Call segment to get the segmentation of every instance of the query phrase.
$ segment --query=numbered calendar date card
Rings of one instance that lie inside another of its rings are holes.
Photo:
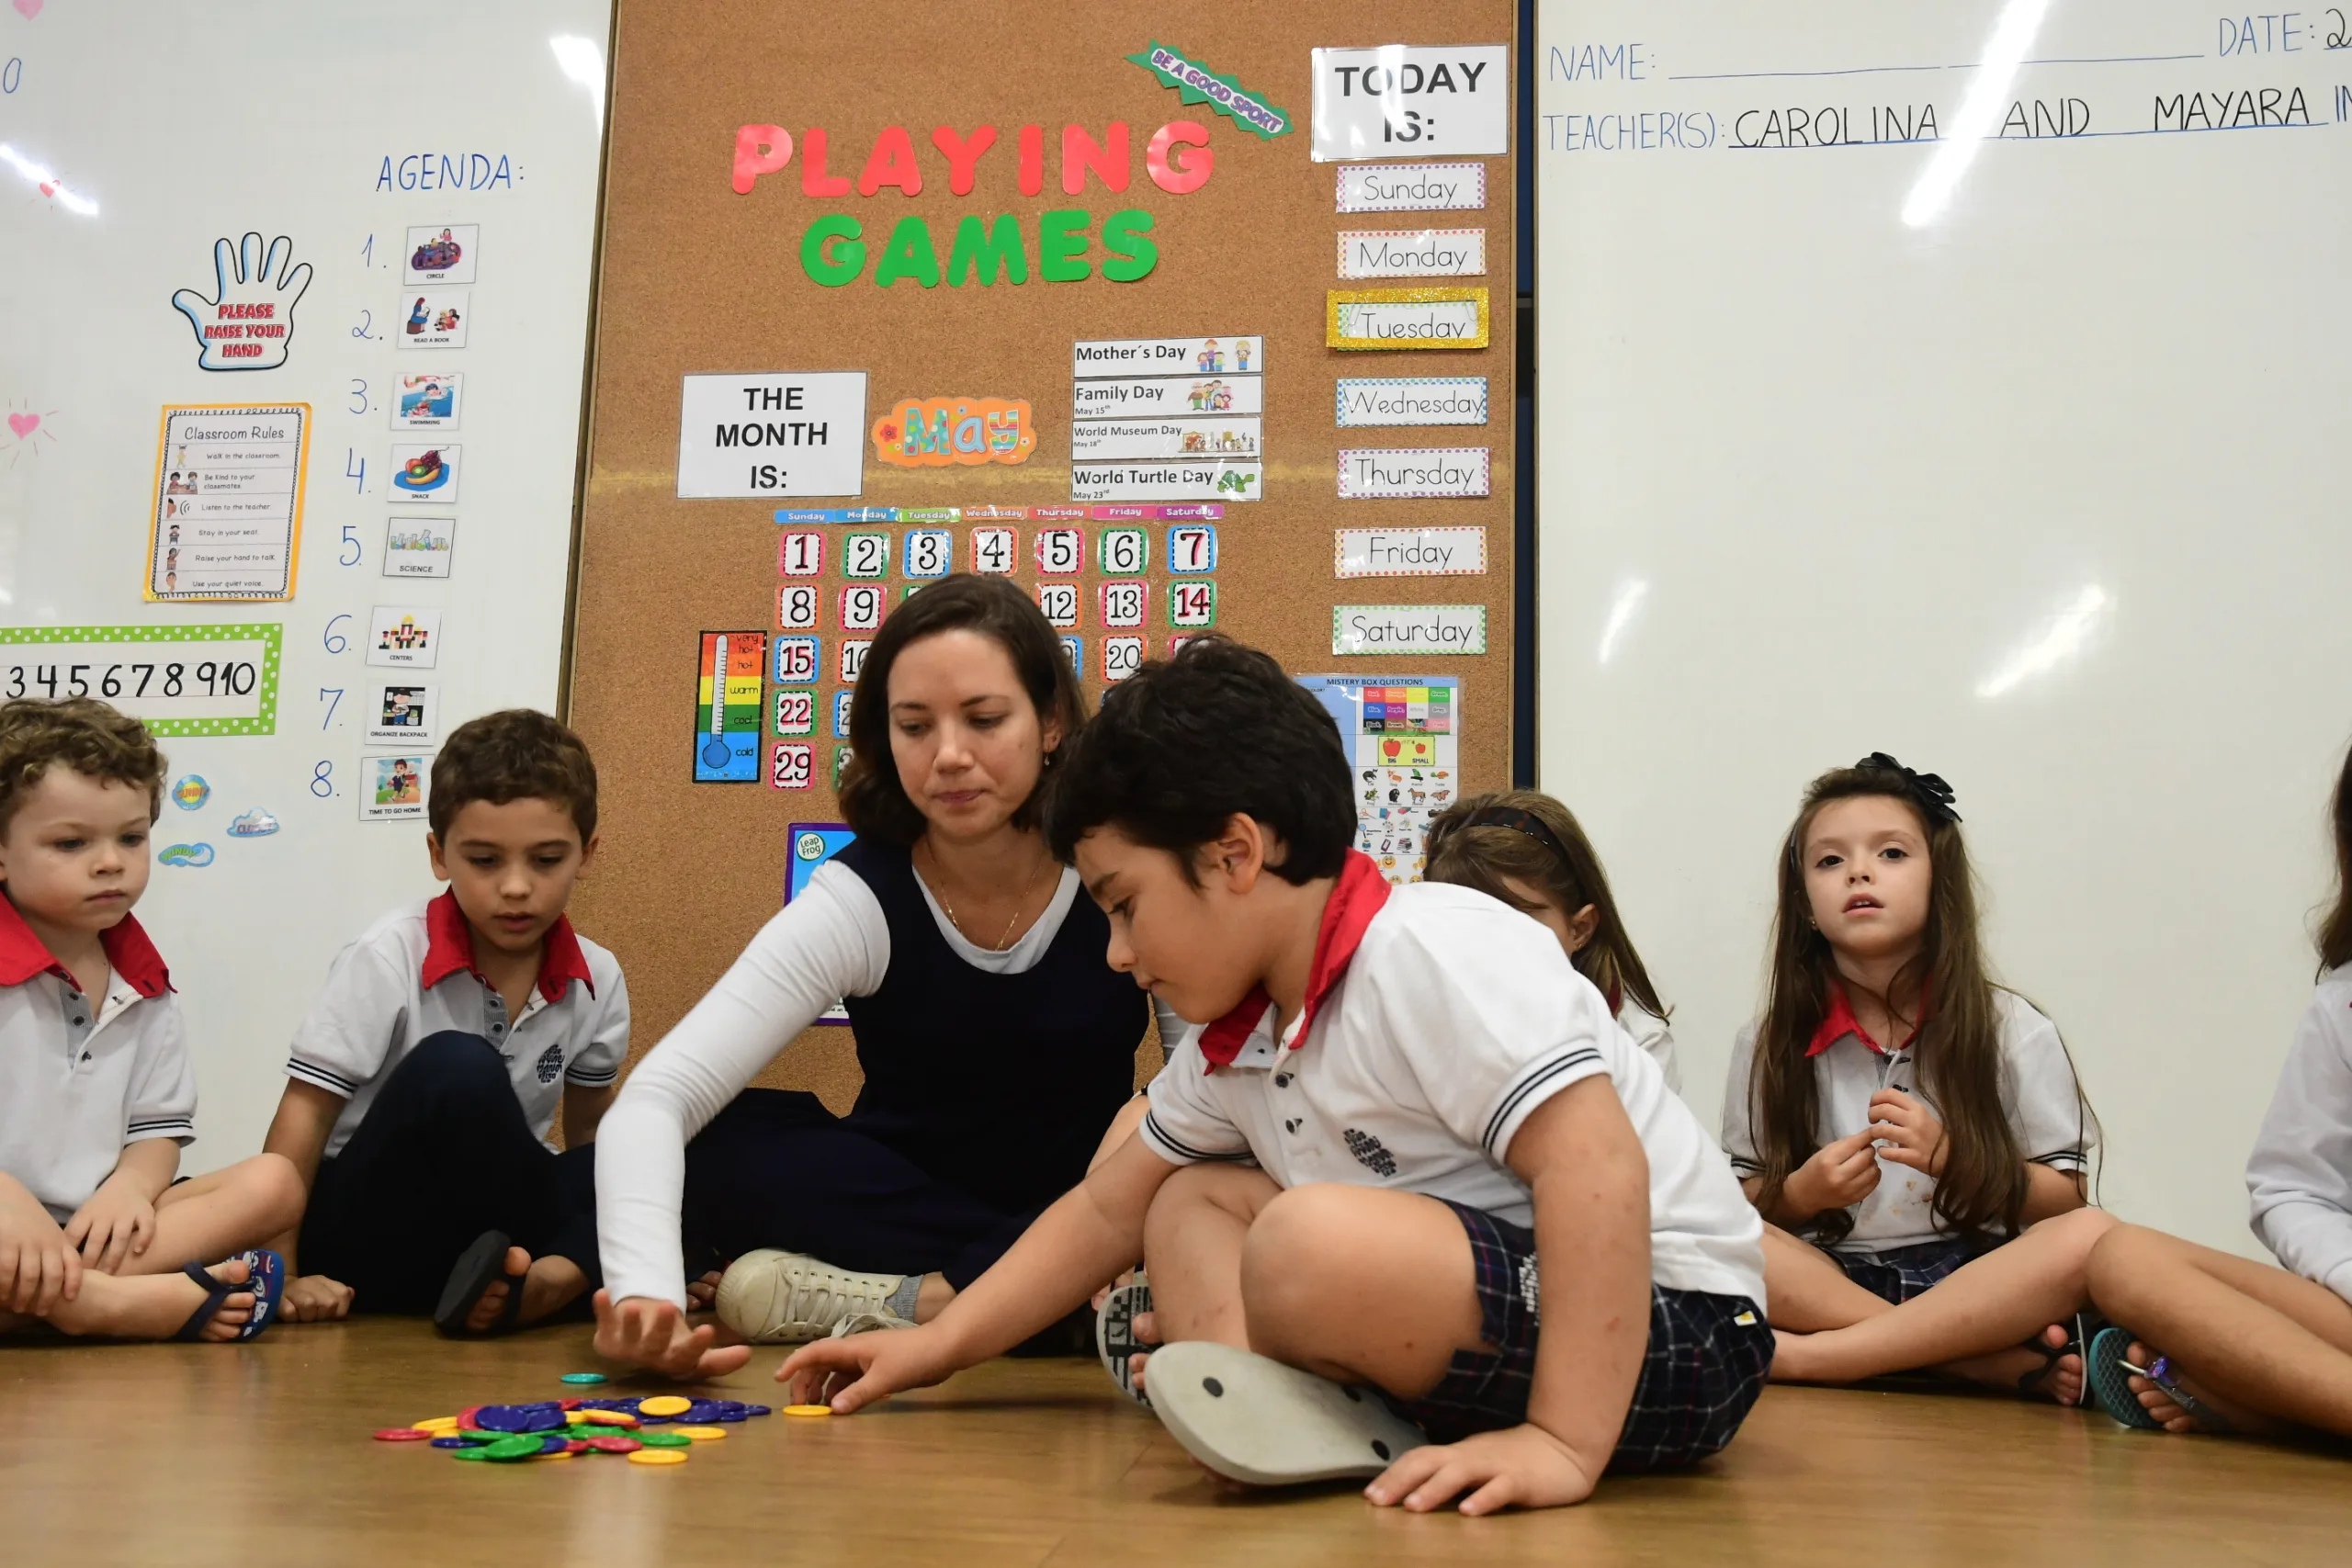
[[[54,700],[83,695],[102,699],[160,736],[266,735],[275,733],[283,624],[187,626],[128,626],[0,627],[0,696]]]

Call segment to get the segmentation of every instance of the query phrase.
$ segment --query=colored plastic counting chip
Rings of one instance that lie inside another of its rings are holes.
[[[386,1442],[426,1441],[434,1435],[413,1427],[402,1427],[377,1430],[373,1435],[375,1440]]]
[[[511,1435],[490,1444],[482,1450],[488,1459],[500,1462],[514,1462],[535,1457],[543,1450],[543,1443],[537,1436]]]
[[[722,1440],[729,1436],[723,1426],[682,1426],[673,1428],[673,1434],[697,1442]]]
[[[690,1446],[693,1439],[670,1431],[648,1431],[639,1433],[639,1440],[643,1446],[656,1448],[683,1448]]]
[[[456,1416],[439,1416],[419,1421],[413,1424],[415,1429],[430,1434],[438,1435],[456,1430],[460,1424]]]
[[[829,1404],[794,1404],[786,1406],[783,1413],[787,1416],[806,1417],[830,1416],[834,1413]]]
[[[598,1384],[607,1382],[605,1374],[595,1372],[573,1372],[561,1375],[561,1381],[568,1384]]]
[[[548,1431],[566,1425],[563,1413],[555,1404],[541,1405],[496,1405],[481,1407],[476,1417],[482,1429],[516,1434]]]
[[[601,1436],[585,1439],[585,1447],[600,1453],[628,1454],[640,1450],[643,1445],[635,1438],[616,1436]]]
[[[628,1462],[635,1464],[652,1465],[674,1465],[685,1462],[688,1455],[675,1450],[655,1449],[640,1449],[627,1455]]]
[[[456,1451],[453,1457],[463,1461],[484,1461],[489,1460],[488,1447],[481,1445],[469,1445]]]
[[[665,1416],[680,1415],[692,1408],[694,1402],[684,1397],[673,1395],[659,1395],[639,1401],[638,1408],[642,1414]]]
[[[638,1425],[638,1417],[621,1411],[601,1408],[584,1408],[576,1414],[579,1420],[586,1424],[620,1427],[632,1427]]]
[[[436,1449],[468,1449],[483,1446],[477,1440],[463,1437],[451,1435],[435,1437],[431,1439],[431,1446]]]

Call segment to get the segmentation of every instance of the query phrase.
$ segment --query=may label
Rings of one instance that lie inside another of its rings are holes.
[[[1332,652],[1336,655],[1438,654],[1482,654],[1486,652],[1487,612],[1483,605],[1442,604],[1338,604],[1332,610]]]
[[[1344,278],[1414,276],[1479,276],[1487,272],[1485,230],[1478,228],[1340,231],[1338,235],[1338,276]]]
[[[1488,421],[1487,381],[1485,377],[1457,378],[1340,378],[1336,385],[1336,423],[1339,427],[1389,426],[1478,425]]]
[[[682,499],[855,496],[862,492],[862,460],[866,431],[866,374],[862,372],[692,375],[684,378],[676,494]]]
[[[1091,502],[1211,501],[1256,501],[1262,491],[1262,464],[1254,460],[1207,461],[1130,464],[1072,464],[1072,493],[1075,500]]]
[[[1345,349],[1485,348],[1489,343],[1488,290],[1485,288],[1434,288],[1327,291],[1327,347]]]
[[[1337,171],[1337,211],[1340,213],[1436,210],[1479,210],[1487,207],[1485,166],[1475,163],[1437,163],[1421,164],[1343,166]]]
[[[1335,530],[1334,572],[1340,578],[1485,574],[1487,569],[1486,529],[1477,525],[1424,528],[1387,529],[1350,528]]]
[[[1466,498],[1488,496],[1490,490],[1489,448],[1410,448],[1407,449],[1342,449],[1338,456],[1338,496],[1342,499],[1435,498]]]

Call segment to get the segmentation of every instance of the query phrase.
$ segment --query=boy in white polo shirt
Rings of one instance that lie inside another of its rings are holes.
[[[299,1275],[288,1290],[287,1314],[298,1322],[344,1316],[349,1310],[431,1314],[445,1334],[492,1335],[542,1320],[576,1302],[597,1282],[593,1140],[627,1055],[629,1008],[619,965],[607,951],[574,933],[563,909],[596,850],[596,771],[582,742],[550,716],[519,708],[483,716],[453,731],[432,765],[427,845],[435,874],[451,884],[440,896],[386,915],[336,958],[325,988],[297,1032],[286,1070],[289,1079],[266,1146],[290,1158],[310,1185],[310,1202],[299,1233],[280,1244]],[[548,1142],[559,1107],[564,1115],[564,1151]]]
[[[150,877],[150,830],[160,807],[165,762],[141,725],[96,699],[0,704],[0,1334],[42,1320],[72,1335],[221,1341],[253,1337],[271,1322],[285,1275],[282,1260],[253,1248],[300,1213],[300,1183],[286,1161],[266,1155],[175,1184],[180,1148],[192,1140],[197,1095],[179,1014],[164,962],[131,912]]]
[[[1393,888],[1354,851],[1351,766],[1329,716],[1266,655],[1210,637],[1117,686],[1057,769],[1046,832],[1111,917],[1110,961],[1200,1027],[1170,1055],[1140,1131],[1039,1219],[999,1264],[922,1328],[820,1342],[785,1364],[804,1396],[824,1393],[835,1371],[863,1374],[831,1401],[842,1412],[996,1353],[1068,1310],[1140,1254],[1148,1262],[1165,1347],[1148,1358],[1148,1397],[1173,1434],[1211,1470],[1257,1484],[1373,1474],[1371,1500],[1425,1511],[1466,1493],[1464,1512],[1576,1503],[1604,1472],[1685,1466],[1724,1447],[1762,1389],[1774,1343],[1762,1317],[1760,1231],[1719,1150],[1544,928],[1481,893],[1432,884]]]

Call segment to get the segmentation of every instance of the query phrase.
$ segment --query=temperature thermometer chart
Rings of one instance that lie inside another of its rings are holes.
[[[757,783],[761,776],[760,743],[763,727],[763,677],[766,653],[766,634],[755,631],[702,633],[693,777],[696,783]]]

